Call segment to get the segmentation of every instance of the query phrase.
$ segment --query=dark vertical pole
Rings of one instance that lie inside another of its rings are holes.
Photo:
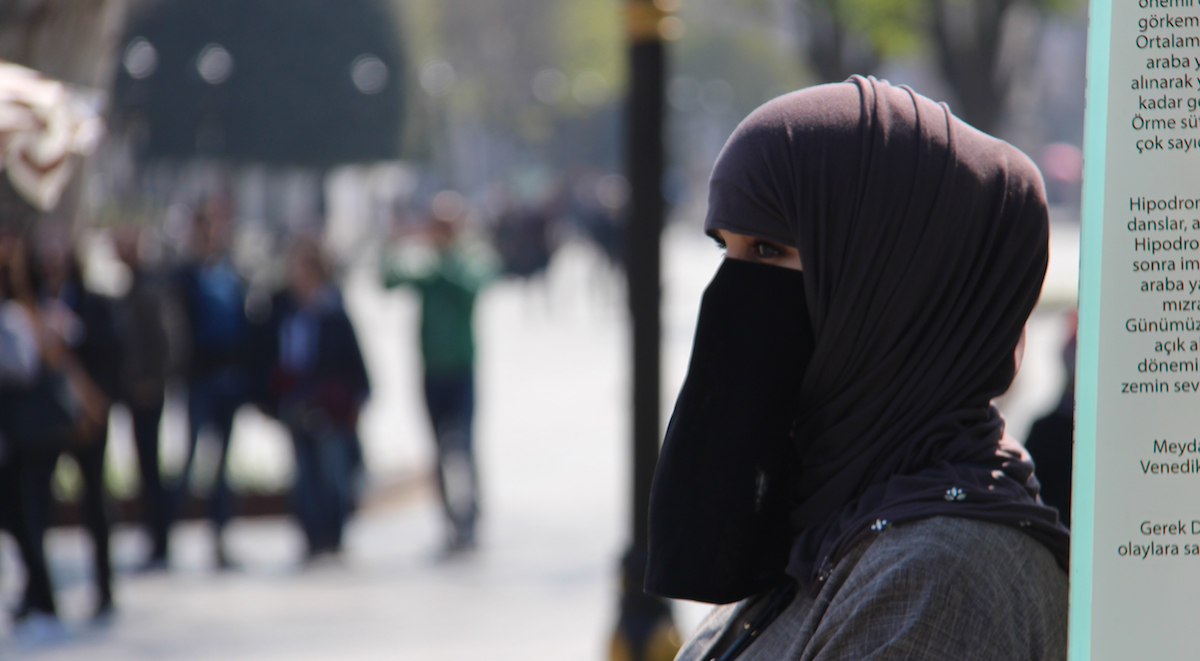
[[[630,40],[629,87],[627,114],[626,170],[630,185],[630,209],[625,235],[627,288],[632,324],[632,439],[633,459],[632,544],[623,562],[623,591],[620,617],[610,651],[612,661],[670,661],[678,648],[678,639],[667,602],[643,593],[647,551],[648,510],[651,485],[658,457],[660,436],[661,238],[666,206],[661,188],[665,161],[664,118],[665,48],[659,28],[664,12],[648,0],[628,0],[628,31]]]
[[[630,215],[626,229],[626,266],[629,303],[632,321],[632,422],[634,485],[632,538],[635,547],[645,548],[650,487],[657,460],[660,434],[660,369],[661,237],[665,208],[662,187],[664,163],[663,125],[664,47],[662,40],[654,34],[639,39],[635,34],[630,54],[630,78],[626,156],[631,195]]]

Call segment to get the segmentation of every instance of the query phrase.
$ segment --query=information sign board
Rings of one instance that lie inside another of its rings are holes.
[[[1082,231],[1071,574],[1071,660],[1197,659],[1195,625],[1200,614],[1200,386],[1200,0],[1092,0],[1090,11],[1083,217]]]

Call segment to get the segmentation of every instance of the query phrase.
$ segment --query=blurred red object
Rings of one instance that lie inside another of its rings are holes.
[[[1049,179],[1069,183],[1081,182],[1083,166],[1083,158],[1082,151],[1076,146],[1066,143],[1053,143],[1048,145],[1043,149],[1041,157],[1041,168],[1044,175]]]

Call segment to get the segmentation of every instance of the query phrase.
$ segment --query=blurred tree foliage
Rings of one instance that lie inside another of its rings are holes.
[[[927,0],[930,4],[929,30],[941,73],[958,98],[957,113],[976,127],[990,134],[997,131],[1015,80],[1033,66],[1041,14],[1066,9],[1071,0]]]
[[[624,36],[620,3],[616,0],[507,0],[482,4],[474,0],[390,0],[406,24],[405,37],[412,62],[418,70],[440,60],[450,64],[454,72],[451,86],[440,93],[427,89],[427,95],[445,98],[441,105],[461,110],[480,111],[502,120],[513,117],[513,113],[502,111],[537,101],[533,92],[533,79],[541,70],[554,69],[567,76],[567,94],[552,95],[550,106],[563,113],[580,113],[581,105],[568,88],[581,73],[596,73],[604,79],[604,88],[610,92],[623,88],[625,72]]]
[[[560,167],[569,160],[598,160],[614,166],[619,160],[619,108],[625,82],[625,60],[622,5],[618,0],[509,0],[481,3],[476,0],[390,0],[403,19],[412,71],[408,109],[411,118],[405,138],[405,157],[432,162],[455,185],[472,187],[484,181],[517,177],[530,168]]]
[[[856,73],[866,75],[874,72],[884,58],[903,54],[918,48],[923,40],[920,29],[923,16],[923,0],[806,0],[801,3],[802,15],[807,27],[807,42],[806,55],[817,77],[823,82],[839,82]]]
[[[1043,15],[1071,10],[1080,0],[800,0],[800,6],[806,34],[806,55],[816,75],[824,82],[841,81],[853,73],[872,74],[885,58],[929,48],[945,81],[957,96],[956,113],[982,130],[995,133],[1015,79],[1031,66],[1037,43],[1038,26]]]
[[[806,82],[806,78],[795,65],[794,60],[763,29],[750,25],[746,25],[730,28],[697,20],[689,22],[687,31],[673,51],[673,74],[695,79],[699,84],[721,81],[729,84],[733,94],[729,104],[729,114],[732,119],[738,120],[764,102],[780,94],[797,89]]]
[[[621,164],[623,105],[627,60],[623,15],[625,0],[499,0],[482,4],[476,0],[390,0],[402,15],[413,81],[421,81],[410,96],[406,156],[442,163],[444,172],[479,168],[500,179],[521,176],[522,170],[544,168],[553,176],[598,170],[617,171]],[[686,29],[670,47],[668,79],[685,84],[672,86],[674,158],[707,165],[739,118],[772,96],[795,89],[807,80],[789,43],[795,41],[795,32],[775,19],[774,6],[780,0],[685,0],[678,13]],[[435,79],[452,71],[444,87]]]

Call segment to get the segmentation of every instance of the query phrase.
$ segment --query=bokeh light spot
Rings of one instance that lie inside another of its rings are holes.
[[[618,174],[611,174],[600,178],[596,185],[595,193],[601,204],[610,209],[617,210],[621,208],[627,203],[630,193],[630,187],[626,178]]]
[[[561,71],[551,68],[540,70],[535,76],[533,82],[533,95],[541,102],[547,104],[557,104],[567,96],[569,88],[569,82],[566,76]]]
[[[361,93],[369,95],[377,94],[385,88],[388,82],[389,72],[388,68],[382,60],[373,54],[365,53],[354,60],[351,66],[351,77],[355,86]]]
[[[427,93],[433,96],[440,96],[449,92],[456,82],[456,73],[450,63],[440,58],[432,58],[422,63],[419,74],[419,80],[422,87]]]
[[[146,39],[142,37],[136,37],[126,47],[122,63],[128,74],[135,79],[142,79],[151,75],[156,71],[158,63],[158,54],[156,48]]]
[[[585,106],[595,107],[603,104],[608,99],[608,83],[604,76],[595,71],[589,70],[580,74],[576,79],[572,88],[572,93],[576,101]]]
[[[196,68],[202,79],[206,82],[214,85],[222,83],[228,79],[232,73],[234,61],[231,55],[222,45],[215,43],[210,43],[203,48],[196,59]]]
[[[735,95],[732,86],[724,80],[715,79],[705,82],[701,89],[700,103],[706,112],[717,115],[728,113],[732,107]]]
[[[467,204],[465,197],[456,191],[450,190],[443,190],[435,195],[432,201],[431,209],[435,218],[445,221],[458,221],[466,214]]]
[[[685,29],[684,22],[679,17],[673,16],[667,16],[660,20],[658,26],[659,35],[665,40],[671,41],[679,39],[683,36]]]
[[[668,85],[667,94],[668,101],[673,108],[682,112],[693,112],[700,106],[701,86],[696,79],[689,76],[680,76],[672,79]]]

